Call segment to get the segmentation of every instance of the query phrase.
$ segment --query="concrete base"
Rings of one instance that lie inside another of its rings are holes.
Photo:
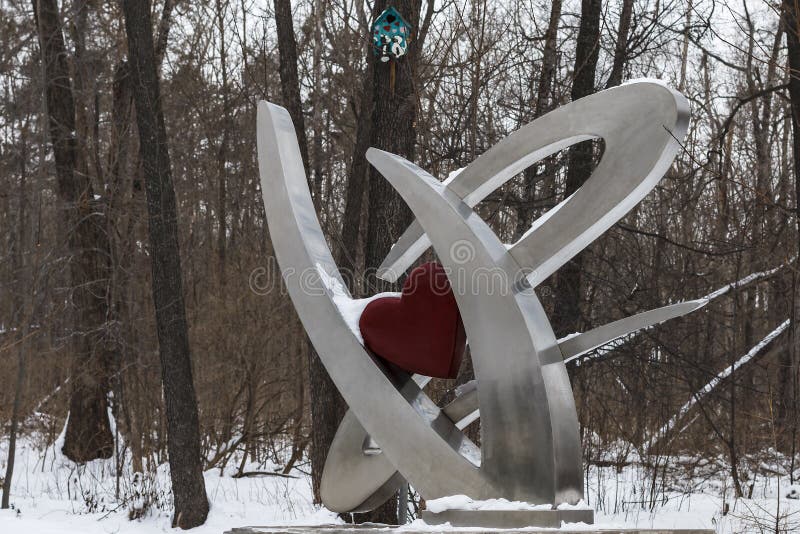
[[[594,513],[593,509],[575,510],[467,510],[451,509],[436,513],[425,510],[421,514],[421,519],[429,525],[440,525],[448,523],[453,527],[472,527],[498,529],[517,529],[533,527],[552,528],[558,528],[563,523],[583,523],[590,524],[594,523]]]
[[[496,534],[500,532],[504,534],[534,534],[538,533],[577,534],[714,534],[714,529],[651,529],[602,527],[573,529],[568,528],[556,530],[543,528],[508,529],[500,531],[496,529],[479,530],[474,528],[453,528],[447,527],[437,531],[434,527],[425,527],[417,529],[409,526],[401,527],[378,524],[367,524],[354,525],[285,526],[243,527],[231,529],[223,534],[391,534],[395,533],[406,534]]]

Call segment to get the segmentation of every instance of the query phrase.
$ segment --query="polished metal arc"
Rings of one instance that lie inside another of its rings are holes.
[[[602,138],[606,144],[603,157],[587,182],[573,195],[535,221],[531,230],[512,247],[511,253],[520,266],[533,273],[531,284],[537,285],[621,218],[651,190],[669,168],[687,131],[689,115],[688,103],[683,95],[661,84],[648,81],[634,81],[628,84],[606,90],[559,107],[512,133],[479,157],[446,185],[447,189],[471,207],[530,165],[574,143],[591,138]],[[379,276],[394,282],[430,245],[430,241],[416,220],[392,248],[379,269]]]
[[[504,269],[508,280],[516,279],[518,273],[534,271],[528,279],[534,286],[601,234],[641,200],[661,178],[677,152],[688,123],[688,105],[682,96],[659,84],[644,82],[621,87],[572,103],[538,120],[506,138],[447,184],[441,184],[409,162],[371,149],[367,157],[400,192],[419,219],[392,249],[384,264],[390,268],[382,273],[385,278],[394,279],[425,249],[430,241],[423,231],[423,214],[442,213],[441,208],[414,204],[413,197],[404,193],[379,162],[394,160],[396,176],[403,173],[403,166],[436,189],[439,195],[423,193],[417,196],[429,199],[441,196],[462,201],[458,209],[463,217],[475,216],[469,208],[534,161],[581,140],[597,137],[604,139],[606,148],[603,159],[585,185],[569,198],[535,222],[533,226],[507,254],[496,253],[497,264],[481,259],[479,268]],[[637,329],[689,311],[693,306],[682,305],[646,313],[614,323],[575,338],[559,353],[584,352],[626,333],[625,328]],[[490,230],[469,237],[440,236],[439,245],[467,241],[478,250],[495,236]],[[565,386],[553,385],[544,404],[561,420],[571,411],[567,404],[555,401],[555,394],[569,388],[568,379]],[[500,434],[490,431],[485,403],[481,401],[484,451],[482,469],[491,470],[485,451],[492,445],[485,440],[498,439]],[[543,438],[558,442],[557,454],[569,449],[568,439],[555,435],[558,425],[544,430]],[[446,267],[459,269],[464,278],[465,264],[448,265],[446,256],[452,252],[434,247]],[[456,291],[462,313],[477,306],[462,302],[470,297],[462,291]],[[485,395],[505,406],[518,406],[524,402],[501,402],[486,393],[481,379],[480,398]],[[548,322],[539,315],[531,321],[541,330],[550,330]],[[469,338],[482,340],[484,332],[471,330],[465,319]],[[529,309],[541,308],[534,296],[527,295]],[[524,472],[525,462],[515,457],[517,473]],[[445,220],[431,222],[437,230],[447,226]],[[510,345],[517,345],[517,336],[508,336]],[[557,458],[552,467],[555,471],[561,467]],[[486,295],[481,295],[477,302],[484,304]],[[536,340],[547,340],[540,335]]]
[[[284,108],[260,101],[258,108],[258,153],[262,190],[271,240],[289,293],[307,332],[329,374],[360,423],[380,443],[384,455],[426,498],[436,498],[457,493],[466,493],[477,498],[486,498],[501,493],[477,467],[479,451],[421,390],[418,384],[406,376],[393,375],[369,354],[349,328],[340,310],[334,302],[331,284],[344,296],[348,296],[320,227],[313,207],[291,118]]]
[[[537,503],[577,502],[582,496],[582,468],[577,416],[567,373],[554,335],[542,307],[533,291],[489,291],[488,287],[474,291],[460,287],[464,280],[475,280],[484,272],[499,272],[512,281],[520,269],[493,231],[471,208],[434,178],[412,163],[395,155],[370,147],[366,157],[401,195],[429,236],[451,282],[469,341],[472,360],[479,385],[478,392],[481,414],[481,470],[501,492],[499,497]],[[455,259],[451,254],[452,244],[465,242],[472,244],[472,257]]]
[[[365,430],[352,411],[348,410],[339,426],[327,456],[320,489],[320,493],[327,508],[336,512],[364,512],[372,509],[386,501],[401,488],[406,481],[382,451],[379,444]],[[462,429],[477,418],[478,402],[476,385],[474,380],[464,387],[456,398],[442,409],[442,414],[455,424],[457,428]],[[425,386],[418,380],[420,387]],[[365,450],[366,443],[369,449]]]
[[[263,102],[259,104],[258,130],[259,166],[270,233],[292,300],[321,359],[351,409],[339,429],[326,464],[322,490],[324,503],[334,511],[367,510],[381,503],[406,479],[427,499],[460,493],[479,499],[500,497],[537,503],[574,503],[582,497],[581,455],[577,416],[564,358],[580,354],[626,333],[696,309],[692,303],[671,306],[630,317],[558,343],[533,288],[623,216],[653,188],[673,160],[688,124],[688,106],[683,96],[657,83],[641,82],[608,90],[564,106],[515,132],[488,151],[453,180],[444,184],[403,158],[372,148],[366,157],[397,190],[418,218],[384,260],[382,276],[393,281],[432,243],[450,278],[469,340],[477,381],[441,411],[421,390],[425,380],[386,368],[372,357],[347,326],[328,286],[344,288],[314,212],[291,121],[284,109]],[[509,250],[487,225],[471,207],[530,164],[581,140],[600,137],[606,142],[603,158],[588,181],[574,194],[535,222],[530,230]],[[502,273],[512,283],[510,291],[477,291],[458,285],[488,271]],[[460,430],[481,415],[482,448],[478,450]],[[473,255],[453,258],[453,245],[469,242]],[[310,271],[323,272],[322,281],[285,275]]]
[[[399,490],[406,481],[382,452],[378,443],[365,430],[351,410],[348,410],[340,424],[329,450],[323,471],[320,490],[323,501],[330,510],[337,512],[365,512],[373,509],[387,500]],[[479,418],[476,380],[473,380],[457,388],[455,399],[441,409],[441,413],[454,423],[460,431]],[[413,379],[420,388],[424,388],[432,378],[421,375],[413,375]],[[480,458],[476,455],[470,459],[478,466]]]
[[[336,434],[326,461],[321,490],[324,500],[333,511],[356,512],[367,511],[384,502],[400,489],[405,481],[386,457],[381,455],[380,446],[368,435],[352,412],[348,411]],[[558,345],[566,363],[594,349],[632,333],[689,313],[705,306],[708,302],[705,298],[675,304],[648,311],[601,326],[589,331],[559,341]],[[465,428],[480,417],[476,379],[457,388],[455,399],[442,408],[442,412],[460,429]],[[340,480],[354,481],[349,492],[340,491]],[[417,383],[423,388],[427,382],[423,377],[416,376]],[[369,452],[364,447],[365,441],[369,443]]]
[[[559,347],[566,363],[594,349],[632,333],[690,313],[703,307],[709,302],[705,299],[699,299],[679,303],[644,312],[606,324],[586,332],[559,341]]]

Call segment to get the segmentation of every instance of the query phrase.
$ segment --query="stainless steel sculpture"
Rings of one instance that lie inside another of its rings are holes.
[[[673,161],[688,125],[688,103],[682,95],[660,84],[642,81],[610,89],[558,108],[505,138],[446,184],[401,157],[371,148],[366,156],[401,195],[417,217],[386,258],[379,275],[388,280],[395,281],[431,244],[448,273],[468,336],[476,377],[451,404],[440,410],[422,390],[428,378],[389,371],[369,354],[348,324],[340,304],[349,298],[315,215],[291,119],[283,108],[261,101],[258,110],[258,151],[262,190],[272,242],[291,297],[320,358],[350,407],[329,454],[321,489],[325,506],[337,512],[369,510],[385,501],[405,479],[428,500],[461,493],[476,499],[503,498],[541,504],[577,503],[582,497],[582,462],[576,410],[564,361],[631,332],[682,315],[703,305],[702,300],[674,305],[615,322],[559,342],[533,289],[627,213],[656,185]],[[590,179],[573,195],[538,219],[517,243],[506,247],[471,207],[531,164],[572,144],[590,138],[603,138],[605,153]],[[480,415],[482,447],[478,449],[460,430]],[[486,285],[463,284],[484,277],[487,272],[509,281],[507,291]]]

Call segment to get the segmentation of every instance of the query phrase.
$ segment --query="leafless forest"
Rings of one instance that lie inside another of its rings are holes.
[[[318,479],[326,449],[345,407],[310,347],[279,278],[263,211],[255,148],[255,106],[262,98],[287,107],[297,128],[314,201],[329,242],[355,294],[365,296],[388,289],[373,271],[410,220],[409,210],[363,157],[370,145],[404,155],[442,180],[508,134],[559,105],[636,78],[659,78],[688,97],[693,115],[683,149],[663,181],[640,205],[537,290],[560,337],[673,302],[708,297],[709,305],[692,315],[627,337],[568,363],[578,409],[587,466],[643,463],[650,473],[643,506],[687,478],[725,471],[737,496],[747,496],[759,477],[800,478],[800,275],[797,261],[800,250],[800,47],[795,0],[569,0],[508,2],[399,0],[392,3],[414,28],[412,44],[393,74],[371,54],[370,21],[388,5],[386,1],[316,0],[161,0],[110,2],[79,0],[1,0],[0,14],[0,436],[12,446],[17,436],[37,436],[45,447],[64,432],[64,454],[79,464],[97,458],[131,458],[133,472],[152,472],[169,458],[184,487],[201,485],[197,493],[176,492],[176,525],[203,523],[201,470],[236,466],[240,476],[256,476],[253,465],[279,465],[285,474],[296,466]],[[514,242],[537,217],[581,186],[602,154],[602,143],[587,140],[526,170],[477,208],[505,242]],[[435,380],[428,388],[441,400],[455,381]],[[373,517],[397,521],[391,504]],[[458,381],[471,379],[471,365],[465,361]]]

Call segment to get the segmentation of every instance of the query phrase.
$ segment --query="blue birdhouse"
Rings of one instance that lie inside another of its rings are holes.
[[[379,58],[381,62],[387,62],[391,59],[397,59],[406,54],[408,45],[410,41],[412,27],[399,13],[394,7],[387,7],[377,18],[373,24],[373,52]]]

